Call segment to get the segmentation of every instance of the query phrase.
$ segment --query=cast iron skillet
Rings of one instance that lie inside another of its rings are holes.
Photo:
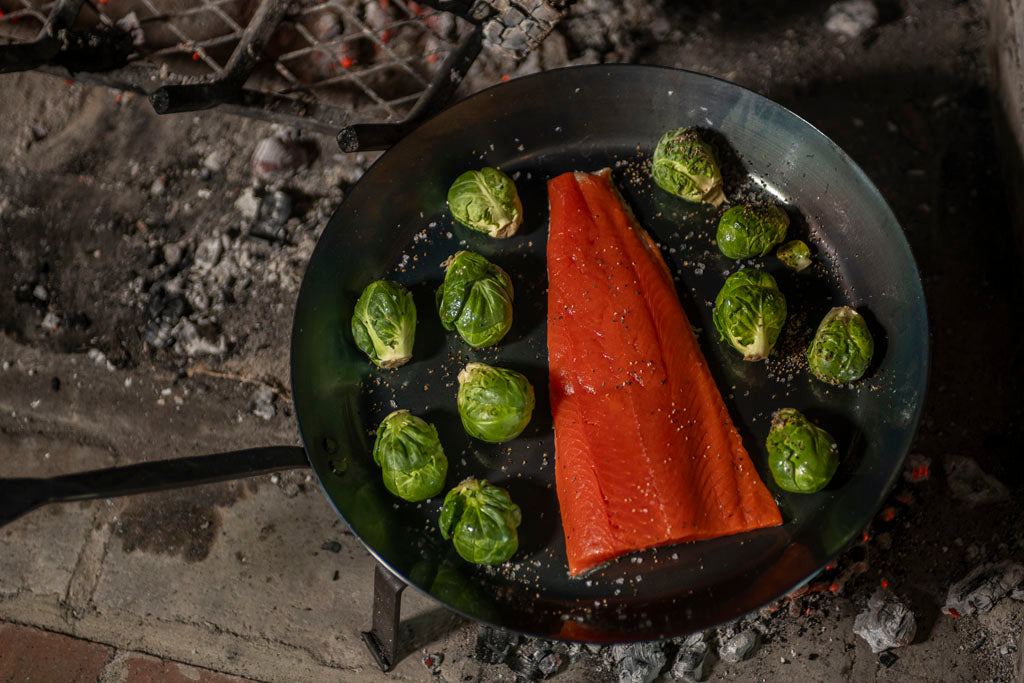
[[[917,269],[898,224],[880,194],[850,158],[816,129],[788,110],[736,85],[689,72],[654,67],[617,65],[562,69],[511,81],[457,103],[401,140],[374,164],[328,223],[309,264],[297,303],[292,340],[292,391],[306,455],[330,501],[372,554],[402,580],[468,617],[536,636],[591,641],[639,641],[681,634],[732,619],[784,594],[810,579],[867,525],[899,474],[918,420],[926,384],[928,345],[926,311]],[[579,580],[568,578],[553,475],[554,453],[546,381],[545,298],[546,180],[564,171],[597,169],[612,166],[616,183],[678,277],[678,292],[753,459],[784,513],[784,526],[742,535],[654,549],[620,559]],[[748,364],[717,341],[709,306],[727,273],[738,268],[711,244],[717,213],[668,195],[648,183],[644,161],[663,131],[685,125],[704,127],[722,156],[728,197],[769,193],[788,206],[793,222],[790,235],[810,241],[819,264],[799,276],[785,271],[772,256],[758,261],[776,275],[789,303],[790,319],[777,352],[767,363]],[[375,424],[394,408],[406,408],[437,425],[449,460],[448,487],[468,476],[484,477],[507,488],[523,512],[519,551],[507,565],[484,569],[462,562],[435,528],[441,498],[411,505],[386,493],[370,454]],[[509,336],[495,349],[476,352],[442,329],[434,312],[433,293],[442,278],[441,261],[462,247],[480,252],[512,273],[516,289],[515,321]],[[47,501],[131,492],[210,477],[209,463],[219,463],[219,477],[242,476],[240,463],[254,460],[259,471],[298,465],[298,449],[261,449],[211,458],[155,464],[51,480],[20,480],[21,502],[15,511],[8,496],[0,520]],[[456,373],[470,359],[524,371],[537,389],[538,403],[529,429],[513,443],[494,446],[471,440],[462,430],[455,407]],[[766,469],[763,444],[772,410],[788,406],[801,409],[839,438],[844,463],[828,489],[813,496],[789,494],[776,489]],[[416,297],[419,319],[413,362],[394,371],[375,371],[354,345],[348,328],[353,305],[365,284],[387,275],[408,285]],[[869,376],[852,388],[830,388],[812,379],[799,360],[814,327],[831,305],[853,304],[867,316],[878,346]],[[461,171],[486,165],[499,167],[516,177],[527,216],[521,234],[507,240],[492,240],[454,225],[444,210],[447,186]]]

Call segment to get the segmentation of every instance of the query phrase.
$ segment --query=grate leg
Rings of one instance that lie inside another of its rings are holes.
[[[377,562],[375,568],[372,625],[371,630],[362,632],[363,638],[372,656],[383,672],[390,672],[397,662],[400,642],[399,635],[401,595],[406,585]]]

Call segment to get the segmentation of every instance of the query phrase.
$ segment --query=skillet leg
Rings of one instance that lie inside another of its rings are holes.
[[[375,565],[372,626],[370,631],[362,632],[363,638],[372,656],[382,671],[389,672],[397,662],[399,651],[399,634],[401,593],[407,586],[379,563]]]

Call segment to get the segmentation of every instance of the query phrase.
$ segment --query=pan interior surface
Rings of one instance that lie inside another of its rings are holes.
[[[927,322],[918,272],[897,222],[876,189],[848,157],[812,126],[777,104],[727,82],[675,69],[618,65],[555,70],[497,86],[452,106],[385,153],[363,177],[326,227],[307,270],[297,306],[292,350],[293,390],[301,433],[319,480],[341,515],[374,555],[405,581],[467,616],[536,636],[600,642],[646,640],[682,634],[735,618],[793,589],[812,576],[867,525],[899,474],[919,417],[926,382]],[[554,481],[554,445],[547,392],[546,293],[547,179],[566,171],[607,167],[642,225],[653,235],[677,281],[677,291],[752,459],[783,511],[784,526],[735,536],[652,549],[621,558],[581,578],[569,579]],[[771,195],[786,205],[792,220],[789,237],[807,240],[817,264],[799,275],[785,269],[772,255],[755,261],[775,275],[789,305],[789,322],[771,360],[747,364],[720,342],[711,320],[711,304],[727,274],[749,263],[727,260],[713,243],[718,212],[672,197],[649,182],[648,157],[664,131],[689,124],[706,129],[721,156],[729,199]],[[375,427],[386,413],[405,408],[437,425],[450,465],[445,492],[469,475],[506,487],[523,512],[519,550],[510,562],[492,569],[468,564],[440,537],[436,522],[443,496],[413,504],[388,494],[371,456]],[[515,318],[510,334],[496,347],[475,351],[441,327],[433,300],[446,258],[462,248],[481,253],[508,271],[515,285]],[[511,368],[526,374],[536,388],[537,404],[531,423],[519,438],[506,444],[484,444],[465,435],[456,410],[457,372],[470,360]],[[827,489],[812,496],[778,490],[768,473],[764,443],[773,410],[795,406],[835,435],[843,455],[841,468]],[[404,283],[414,294],[419,319],[412,363],[394,370],[376,370],[354,345],[350,332],[351,309],[365,285],[384,276]],[[866,315],[877,345],[869,376],[852,387],[829,387],[812,378],[801,358],[813,331],[830,307],[851,304]],[[515,177],[526,215],[519,235],[497,241],[456,225],[444,207],[448,186],[463,170],[495,166]]]

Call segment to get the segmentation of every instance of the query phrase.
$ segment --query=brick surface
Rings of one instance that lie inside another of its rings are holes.
[[[140,655],[130,655],[126,662],[127,674],[124,683],[244,683],[251,680],[205,670],[174,662],[170,662]]]
[[[113,650],[107,646],[39,629],[2,622],[0,626],[0,681],[8,683],[92,683],[97,680],[108,659],[112,656]],[[219,683],[220,679],[210,679]]]

